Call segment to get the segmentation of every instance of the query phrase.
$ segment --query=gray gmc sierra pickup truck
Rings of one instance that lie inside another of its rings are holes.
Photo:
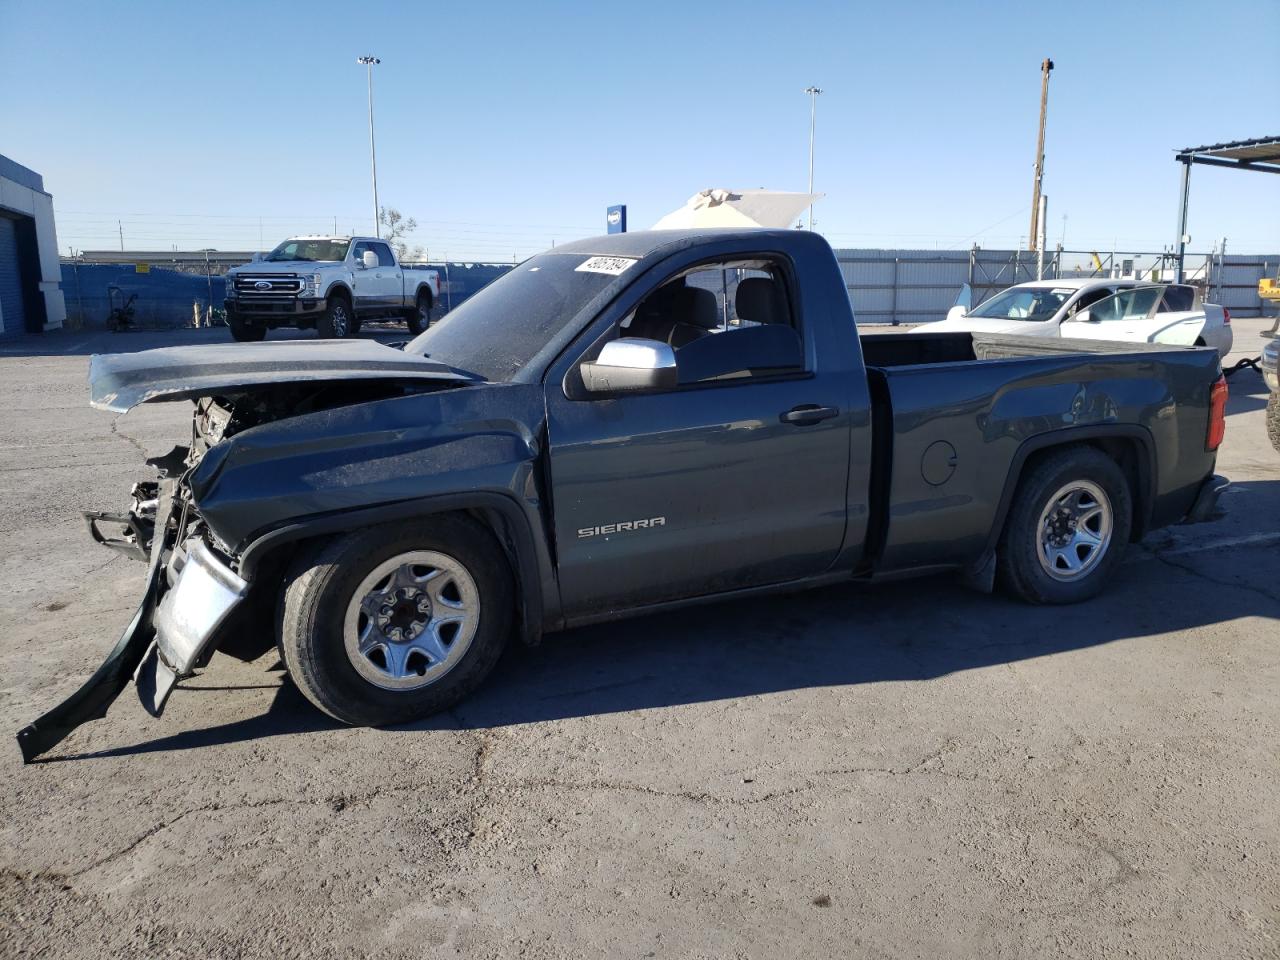
[[[128,514],[89,516],[93,537],[150,563],[142,604],[107,660],[79,691],[17,735],[28,761],[104,711],[133,676],[146,709],[158,715],[172,687],[220,650],[248,659],[277,644],[291,679],[318,708],[348,724],[404,722],[449,707],[481,683],[510,639],[684,604],[802,586],[954,570],[972,584],[1043,604],[1081,601],[1103,589],[1128,544],[1159,525],[1209,516],[1226,481],[1213,474],[1227,392],[1215,350],[957,333],[859,336],[839,266],[824,239],[805,231],[636,232],[571,243],[527,260],[400,350],[361,340],[174,348],[92,358],[91,402],[117,412],[147,401],[194,400],[191,444],[153,461],[161,479],[137,483]]]

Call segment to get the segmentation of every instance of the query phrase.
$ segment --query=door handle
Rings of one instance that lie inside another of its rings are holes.
[[[780,422],[800,426],[812,425],[837,416],[839,412],[838,408],[813,404],[803,404],[779,415]]]

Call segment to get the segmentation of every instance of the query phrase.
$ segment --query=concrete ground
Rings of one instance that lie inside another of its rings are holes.
[[[1280,957],[1280,456],[1265,442],[1261,377],[1247,370],[1235,376],[1220,470],[1234,480],[1221,521],[1157,532],[1130,557],[1103,598],[1072,608],[1035,608],[935,579],[868,590],[837,588],[573,631],[509,653],[486,688],[448,716],[396,731],[340,728],[309,707],[270,656],[249,665],[219,657],[175,694],[163,719],[150,720],[130,693],[39,764],[23,768],[14,745],[0,758],[0,956],[346,957],[350,956],[583,957]],[[133,612],[143,580],[142,566],[90,544],[77,511],[119,508],[146,455],[162,453],[189,431],[186,405],[163,405],[116,417],[86,407],[87,353],[226,337],[222,331],[177,334],[55,335],[0,347],[0,725],[11,733],[74,690],[101,660]],[[1258,354],[1260,321],[1235,320],[1240,353]]]

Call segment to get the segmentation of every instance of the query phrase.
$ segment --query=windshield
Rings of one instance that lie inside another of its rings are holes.
[[[333,262],[345,260],[350,241],[345,240],[307,239],[309,240],[291,239],[283,242],[264,258],[268,262]]]
[[[525,261],[469,298],[466,302],[443,317],[405,347],[406,352],[421,355],[497,382],[511,381],[586,304],[635,261],[627,258],[590,257],[582,254],[545,253]]]
[[[1069,288],[1043,288],[1013,287],[987,300],[969,313],[970,317],[1014,320],[1043,321],[1052,318],[1062,306],[1076,291]]]

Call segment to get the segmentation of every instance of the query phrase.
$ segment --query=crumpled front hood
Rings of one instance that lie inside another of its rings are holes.
[[[414,380],[471,382],[479,379],[441,363],[368,340],[316,340],[170,347],[132,353],[93,355],[90,361],[89,381],[91,406],[123,414],[140,403],[170,401],[227,393],[257,386],[329,381]]]

